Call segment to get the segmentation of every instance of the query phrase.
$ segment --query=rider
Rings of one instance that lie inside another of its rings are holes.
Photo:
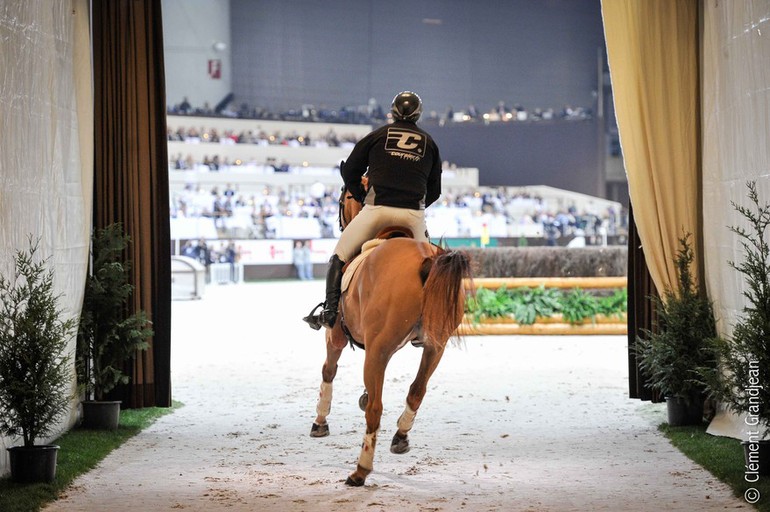
[[[326,299],[319,314],[314,314],[319,305],[304,320],[316,331],[322,326],[333,327],[336,320],[341,289],[342,269],[345,263],[358,253],[362,244],[373,237],[385,226],[396,225],[410,228],[417,241],[429,241],[423,210],[439,198],[441,190],[441,161],[438,148],[430,135],[415,124],[422,113],[422,101],[416,93],[405,90],[394,97],[391,107],[393,122],[374,130],[359,141],[340,170],[347,190],[365,206],[343,231],[330,260],[326,280]],[[367,172],[368,189],[364,189],[360,179]]]

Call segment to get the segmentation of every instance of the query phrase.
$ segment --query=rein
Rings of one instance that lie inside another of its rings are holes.
[[[338,220],[341,231],[344,231],[345,227],[350,223],[355,215],[360,211],[361,207],[357,207],[355,213],[349,216],[349,212],[347,207],[351,202],[358,203],[350,191],[343,185],[341,191],[338,203],[339,205]]]

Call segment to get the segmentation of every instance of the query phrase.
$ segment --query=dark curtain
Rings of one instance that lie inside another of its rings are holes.
[[[154,334],[147,351],[137,353],[126,369],[131,379],[129,385],[118,388],[110,398],[123,400],[123,407],[171,406],[170,363],[171,316],[171,290],[168,169],[165,108],[165,91],[161,10],[161,0],[94,0],[92,10],[95,122],[94,230],[120,221],[133,241],[126,256],[132,260],[131,282],[135,287],[131,311],[144,310],[151,317]]]
[[[643,400],[662,401],[663,397],[658,393],[645,386],[645,378],[640,372],[635,352],[637,336],[643,336],[642,329],[652,331],[655,318],[654,302],[649,298],[658,294],[646,264],[643,248],[638,233],[633,214],[633,207],[629,206],[628,273],[628,310],[627,314],[628,330],[629,397]]]

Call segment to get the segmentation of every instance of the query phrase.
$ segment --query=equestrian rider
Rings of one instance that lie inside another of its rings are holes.
[[[374,130],[359,141],[340,170],[346,189],[364,206],[343,231],[330,260],[326,280],[326,299],[320,314],[314,314],[319,305],[304,320],[316,331],[322,326],[333,327],[336,321],[341,290],[342,269],[345,263],[358,253],[363,243],[375,237],[382,228],[393,225],[408,227],[418,241],[429,241],[423,210],[439,198],[441,190],[441,161],[438,148],[430,135],[415,124],[422,113],[422,101],[415,92],[405,91],[396,95],[392,102],[391,111],[394,122]],[[361,180],[365,172],[368,178],[368,190],[363,187]]]

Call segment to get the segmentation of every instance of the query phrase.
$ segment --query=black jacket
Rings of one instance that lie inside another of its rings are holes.
[[[360,201],[365,193],[360,183],[361,178],[368,168],[369,189],[365,200],[366,204],[398,207],[418,210],[423,209],[438,199],[441,191],[441,161],[438,148],[430,135],[412,122],[398,121],[374,130],[357,143],[341,169],[341,173],[347,188]]]

